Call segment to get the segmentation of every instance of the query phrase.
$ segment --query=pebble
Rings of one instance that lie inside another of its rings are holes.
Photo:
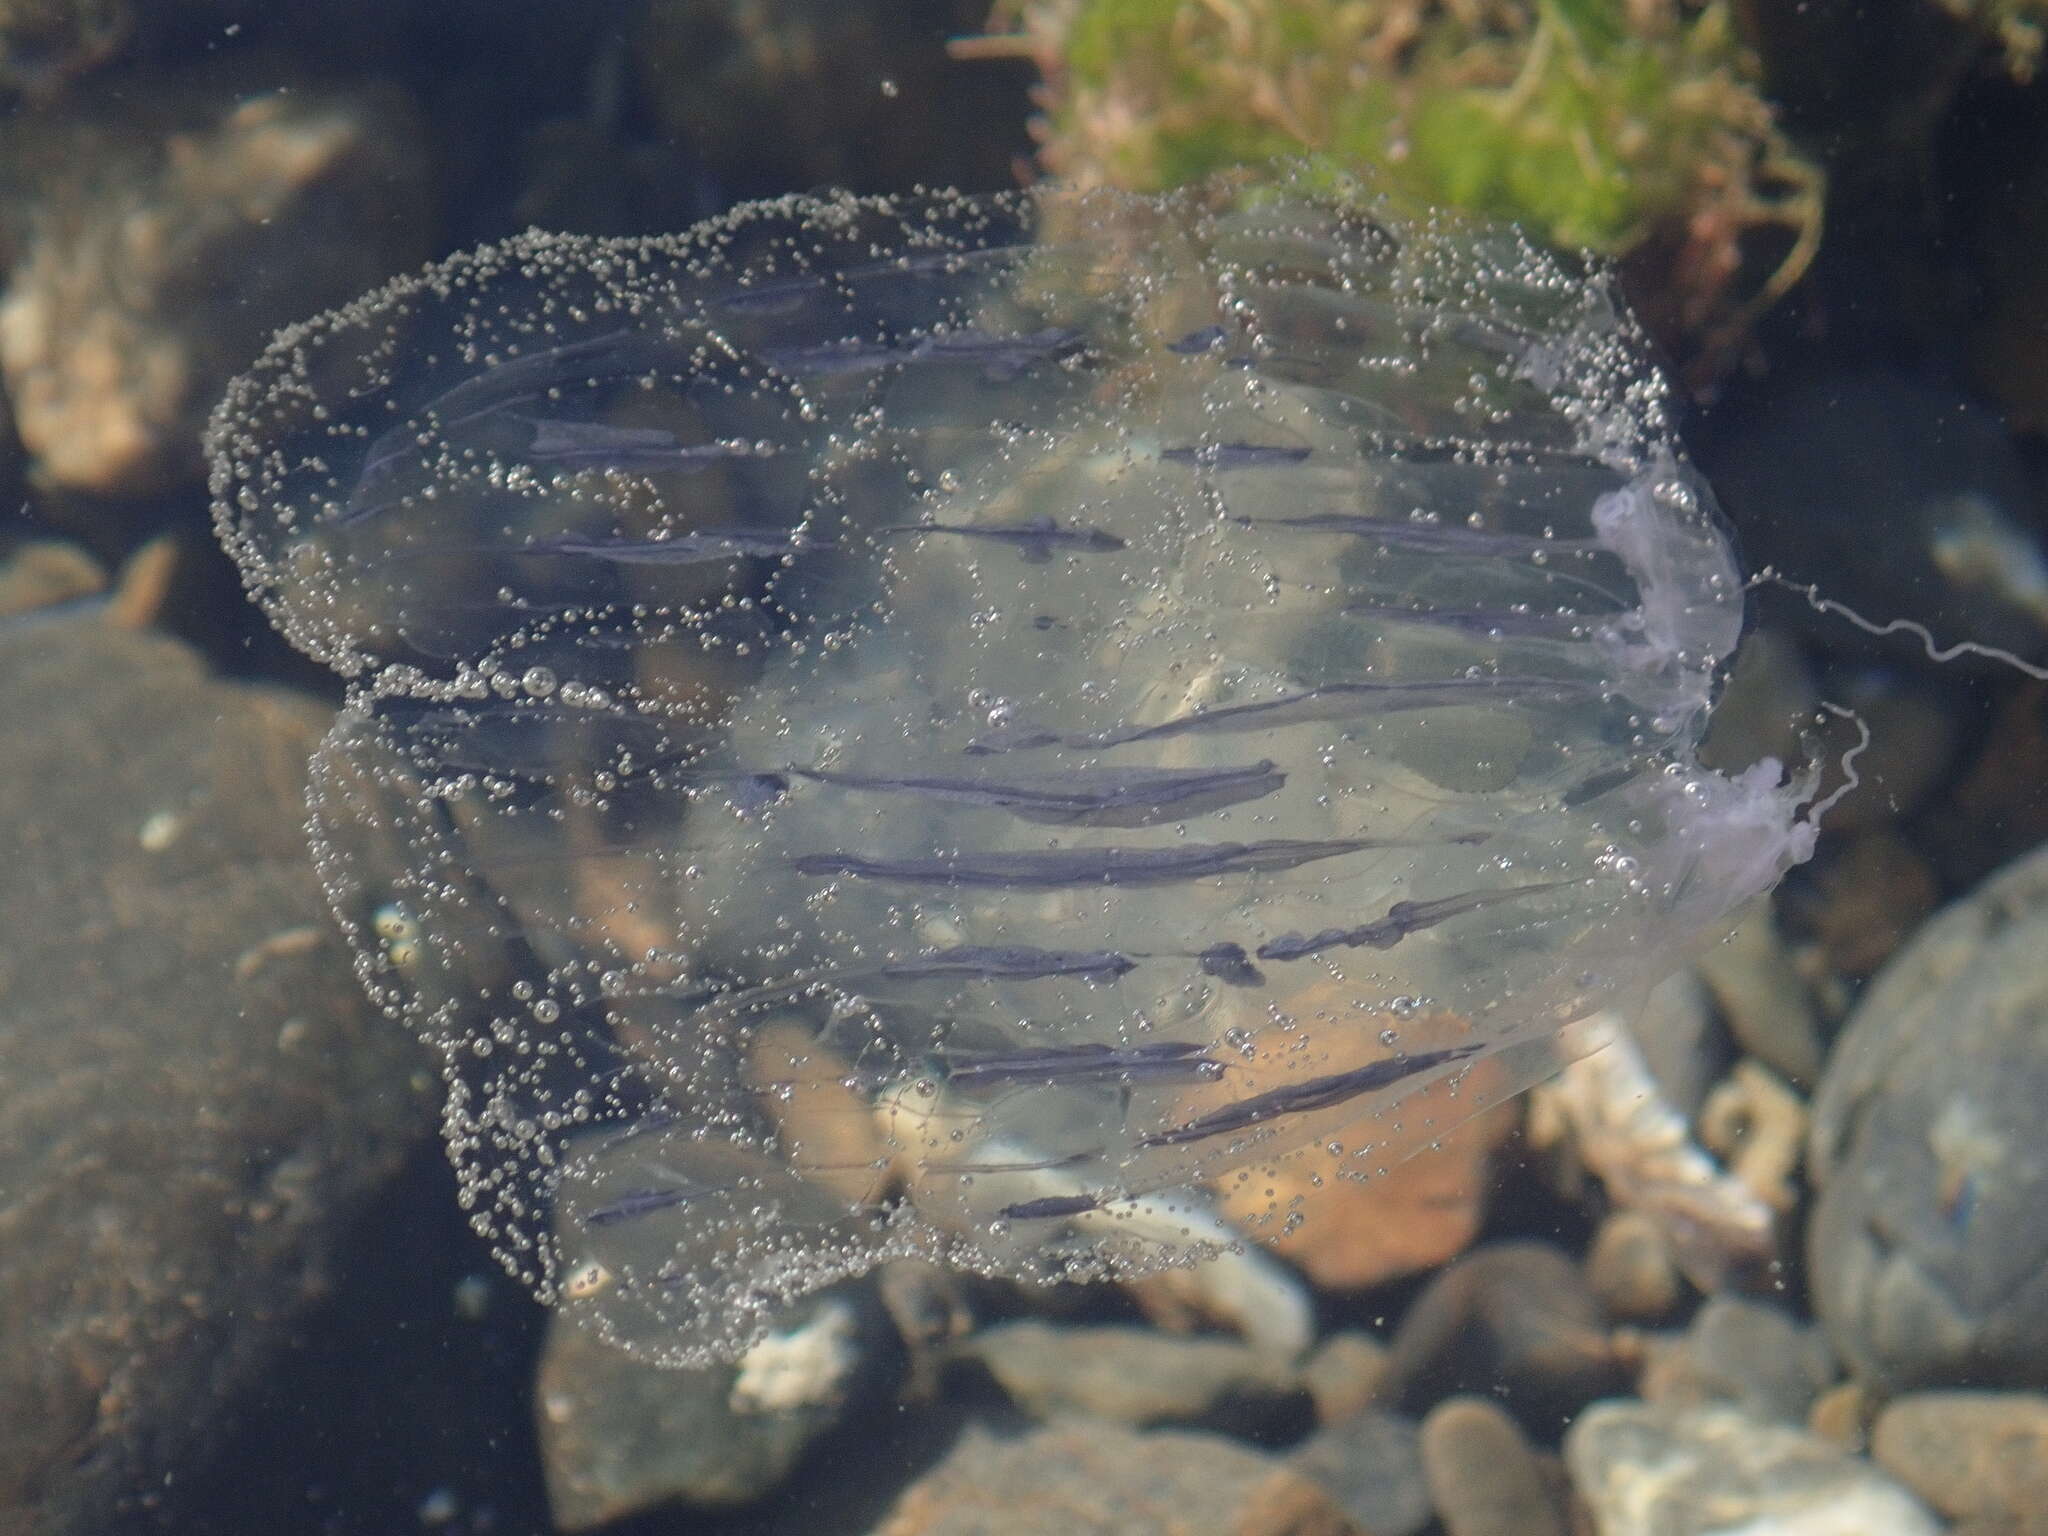
[[[2025,1386],[2048,1377],[2048,1122],[2048,968],[2048,849],[2023,858],[1935,917],[1874,981],[1849,1021],[1814,1100],[1807,1166],[1820,1191],[1806,1233],[1815,1306],[1837,1351],[1856,1372],[1893,1391],[1925,1385]]]
[[[1815,1398],[1808,1411],[1807,1428],[1847,1451],[1860,1454],[1867,1450],[1870,1429],[1878,1407],[1868,1386],[1852,1378],[1834,1384]]]
[[[1677,1409],[1719,1402],[1735,1404],[1760,1421],[1803,1424],[1816,1397],[1835,1375],[1831,1352],[1816,1326],[1802,1325],[1790,1313],[1769,1303],[1731,1295],[1709,1297],[1684,1333],[1650,1340],[1638,1391],[1652,1405]]]
[[[1321,1430],[1293,1450],[1286,1459],[1289,1466],[1318,1483],[1340,1503],[1350,1517],[1373,1536],[1413,1536],[1429,1525],[1434,1511],[1423,1462],[1420,1431],[1412,1418],[1385,1410],[1368,1409]]]
[[[977,1361],[1018,1408],[1041,1421],[1084,1414],[1135,1426],[1192,1425],[1249,1435],[1299,1432],[1313,1417],[1312,1398],[1295,1373],[1277,1368],[1266,1354],[1238,1340],[1219,1336],[1178,1336],[1132,1325],[1064,1326],[1029,1320],[998,1324],[973,1335],[954,1350],[954,1358]]]
[[[2048,1395],[2038,1392],[1919,1392],[1893,1401],[1878,1418],[1872,1436],[1872,1454],[1878,1463],[1951,1519],[1997,1522],[1996,1528],[2029,1533],[2048,1532]]]
[[[1596,1230],[1585,1264],[1586,1279],[1605,1314],[1616,1321],[1643,1323],[1662,1321],[1673,1312],[1686,1291],[1671,1239],[1657,1219],[1642,1211],[1623,1209],[1609,1213]]]
[[[1803,1429],[1758,1422],[1735,1407],[1717,1406],[1675,1410],[1619,1399],[1594,1405],[1573,1425],[1565,1440],[1565,1459],[1599,1536],[1899,1536],[1938,1536],[1941,1525],[1913,1495],[1877,1468]]]
[[[97,561],[77,546],[61,540],[32,540],[19,546],[0,566],[0,619],[95,595],[107,587],[107,574]]]
[[[1779,1072],[1795,1085],[1810,1088],[1819,1078],[1826,1047],[1804,981],[1778,932],[1771,902],[1754,902],[1724,942],[1709,947],[1698,957],[1695,967],[1712,993],[1731,1034],[1744,1051]]]
[[[1143,1432],[1095,1421],[1051,1425],[1015,1438],[1001,1438],[978,1426],[969,1427],[942,1460],[903,1491],[871,1536],[1187,1536],[1379,1536],[1356,1523],[1318,1483],[1265,1454],[1223,1437],[1180,1429]]]
[[[1314,1403],[1318,1420],[1325,1425],[1342,1421],[1365,1409],[1376,1399],[1386,1369],[1387,1347],[1376,1336],[1358,1329],[1344,1329],[1331,1335],[1319,1345],[1301,1367],[1301,1378]]]
[[[1430,1493],[1448,1536],[1566,1536],[1566,1523],[1553,1501],[1538,1458],[1512,1417],[1491,1401],[1477,1397],[1456,1397],[1436,1406],[1422,1423],[1421,1453]]]
[[[1591,1399],[1620,1389],[1624,1373],[1597,1301],[1578,1268],[1562,1250],[1540,1242],[1514,1241],[1483,1246],[1434,1277],[1404,1315],[1393,1339],[1381,1394],[1385,1403],[1414,1413],[1458,1392],[1483,1392],[1500,1398],[1532,1431],[1551,1434]]]

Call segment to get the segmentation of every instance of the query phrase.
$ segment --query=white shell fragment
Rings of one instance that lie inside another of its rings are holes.
[[[1314,1141],[1372,1173],[1553,1069],[1566,1023],[1640,996],[1812,846],[1809,789],[1769,762],[1731,779],[1694,761],[1715,678],[1740,633],[1744,591],[1709,494],[1673,440],[1665,393],[1604,273],[1540,254],[1512,233],[1415,223],[1303,183],[1147,200],[1109,194],[792,199],[745,206],[679,237],[625,242],[532,235],[455,258],[282,334],[218,410],[211,442],[219,527],[253,594],[297,645],[352,679],[349,702],[314,764],[315,855],[368,987],[445,1061],[447,1142],[474,1225],[532,1288],[647,1357],[680,1365],[740,1356],[792,1299],[900,1256],[1033,1280],[1131,1274],[1212,1255],[1229,1238],[1194,1193]]]

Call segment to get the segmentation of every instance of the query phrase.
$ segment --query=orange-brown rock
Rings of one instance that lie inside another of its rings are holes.
[[[1502,1079],[1492,1059],[1483,1059],[1471,1068],[1386,1105],[1360,1100],[1356,1122],[1267,1168],[1218,1181],[1225,1214],[1301,1268],[1317,1286],[1335,1289],[1361,1288],[1437,1266],[1458,1255],[1474,1240],[1484,1215],[1490,1156],[1516,1123],[1517,1110],[1501,1100],[1524,1086]],[[1404,1051],[1419,1053],[1456,1044],[1470,1034],[1464,1021],[1447,1014],[1402,1022],[1395,1046],[1385,1045],[1370,1018],[1326,1024],[1315,1034],[1313,1051],[1264,1051],[1231,1075],[1230,1096],[1263,1092],[1302,1077],[1351,1070]],[[1290,1011],[1303,1014],[1319,1001],[1312,996],[1290,1000]]]

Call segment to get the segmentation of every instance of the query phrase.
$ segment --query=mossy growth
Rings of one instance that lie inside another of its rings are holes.
[[[1654,239],[1669,247],[1690,328],[1737,329],[1805,267],[1819,235],[1819,174],[1785,141],[1757,87],[1757,63],[1735,34],[1728,0],[1001,0],[995,22],[1016,30],[973,51],[1027,53],[1043,73],[1042,160],[1065,180],[1153,191],[1198,181],[1221,169],[1308,156],[1369,175],[1374,186],[1413,206],[1446,206],[1519,223],[1550,242],[1621,256]],[[1769,226],[1781,231],[1761,278],[1740,281],[1749,233]]]

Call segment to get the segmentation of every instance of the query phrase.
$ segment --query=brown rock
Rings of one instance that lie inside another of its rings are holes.
[[[1598,1304],[1573,1262],[1559,1250],[1538,1242],[1502,1242],[1468,1255],[1433,1279],[1403,1317],[1395,1335],[1381,1394],[1384,1403],[1417,1412],[1456,1392],[1497,1393],[1527,1426],[1548,1432],[1595,1398],[1621,1389],[1624,1372]]]
[[[1815,881],[1821,901],[1812,915],[1816,933],[1831,968],[1845,975],[1863,977],[1875,971],[1934,910],[1939,893],[1935,875],[1925,859],[1903,838],[1890,830],[1874,829],[1857,835],[1816,866]]]
[[[1491,1154],[1512,1129],[1520,1111],[1512,1104],[1497,1104],[1467,1120],[1465,1105],[1490,1103],[1482,1064],[1465,1082],[1436,1084],[1401,1102],[1403,1122],[1447,1127],[1414,1150],[1394,1145],[1383,1158],[1360,1162],[1359,1149],[1381,1131],[1372,1118],[1361,1118],[1356,1140],[1347,1137],[1335,1154],[1324,1143],[1310,1146],[1273,1166],[1219,1181],[1224,1214],[1298,1267],[1320,1288],[1360,1289],[1441,1265],[1465,1250],[1476,1236],[1484,1216]],[[1302,1070],[1298,1055],[1247,1064],[1228,1084],[1231,1095],[1270,1090]],[[1469,1026],[1448,1014],[1412,1020],[1402,1028],[1402,1049],[1428,1049],[1469,1036]],[[1355,1056],[1336,1051],[1316,1056],[1314,1071],[1347,1070],[1391,1053],[1368,1033],[1360,1033]],[[1313,988],[1289,999],[1289,1008],[1308,1014],[1321,1001]]]
[[[1807,1413],[1807,1429],[1850,1452],[1861,1453],[1867,1449],[1869,1434],[1876,1408],[1868,1385],[1853,1379],[1837,1383],[1815,1398]]]
[[[1950,1518],[2006,1522],[2012,1532],[2048,1533],[2048,1396],[2037,1392],[1921,1392],[1895,1400],[1878,1418],[1871,1438],[1874,1459]]]
[[[1223,1437],[1184,1431],[1139,1432],[1094,1422],[1050,1427],[1010,1440],[971,1427],[938,1465],[910,1486],[874,1530],[873,1536],[1193,1536],[1368,1536],[1319,1486],[1267,1456]]]
[[[1539,1461],[1514,1420],[1494,1403],[1478,1397],[1457,1397],[1439,1405],[1423,1420],[1421,1450],[1431,1496],[1448,1536],[1565,1536],[1566,1524],[1551,1500]]]
[[[1374,1400],[1384,1375],[1387,1347],[1373,1335],[1355,1329],[1336,1332],[1319,1346],[1302,1367],[1301,1377],[1314,1403],[1318,1420],[1325,1424],[1338,1422],[1361,1412]]]
[[[0,567],[0,618],[10,616],[93,595],[103,590],[108,582],[105,571],[91,556],[75,545],[55,540],[35,540],[21,546]]]
[[[1677,1266],[1673,1244],[1663,1228],[1645,1212],[1621,1210],[1608,1215],[1597,1231],[1586,1261],[1588,1283],[1610,1317],[1630,1322],[1656,1322],[1671,1315],[1685,1289]]]

